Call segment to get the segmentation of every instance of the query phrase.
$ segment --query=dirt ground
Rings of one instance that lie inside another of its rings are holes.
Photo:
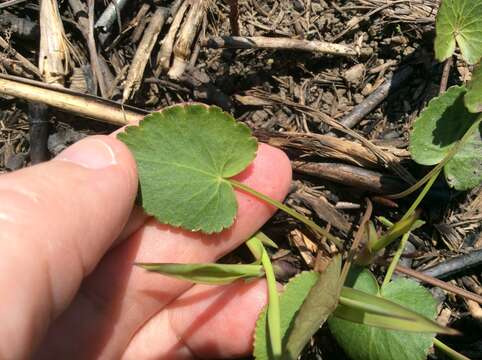
[[[96,33],[98,56],[105,60],[103,74],[108,86],[104,96],[120,103],[130,67],[140,43],[143,30],[158,7],[165,7],[169,12],[148,59],[139,90],[125,102],[130,105],[150,111],[181,102],[196,101],[220,106],[251,127],[259,139],[284,149],[293,161],[294,181],[287,203],[324,226],[330,224],[332,232],[350,241],[364,210],[367,197],[374,205],[373,218],[383,216],[393,221],[400,219],[415,197],[393,201],[384,196],[405,189],[411,180],[420,178],[429,170],[410,161],[408,138],[412,123],[430,99],[439,93],[444,65],[436,62],[433,54],[434,22],[439,0],[350,0],[239,0],[239,36],[275,37],[343,44],[356,50],[356,55],[336,55],[290,49],[250,49],[215,48],[216,38],[236,33],[230,22],[230,8],[236,1],[211,1],[201,21],[182,76],[174,77],[161,69],[160,44],[175,21],[176,9],[183,1],[143,1],[129,0],[107,33]],[[12,96],[1,96],[0,101],[0,173],[13,171],[53,156],[70,144],[90,134],[108,133],[116,129],[115,125],[82,118],[60,109],[46,108]],[[481,186],[467,193],[455,192],[440,178],[422,205],[422,217],[427,223],[412,235],[402,260],[404,265],[420,272],[434,266],[442,266],[449,259],[470,253],[482,247],[481,219],[482,197]],[[0,35],[7,44],[0,54],[0,68],[2,73],[35,80],[46,80],[25,68],[14,54],[19,53],[37,67],[39,60],[39,4],[26,0],[0,9]],[[324,243],[317,244],[310,240],[310,231],[283,214],[277,214],[264,229],[280,245],[280,249],[271,256],[278,268],[280,282],[303,270],[312,268],[323,254],[328,255],[334,250]],[[465,334],[458,338],[440,338],[472,359],[482,359],[482,311],[478,303],[427,285],[440,303],[438,321],[461,330]],[[72,10],[72,1],[59,1],[61,18],[72,54],[63,85],[80,92],[102,95],[92,84],[91,56],[78,14]],[[325,327],[316,335],[302,357],[308,359],[344,359],[343,351],[336,345]],[[480,265],[451,275],[439,275],[444,281],[482,295]],[[464,83],[472,70],[455,56],[448,77],[448,86]],[[350,125],[351,133],[336,131],[329,123],[334,120]],[[99,18],[105,9],[104,1],[96,1],[95,18]],[[374,272],[382,277],[387,266],[373,265]],[[245,256],[242,251],[226,257],[233,262]],[[430,353],[430,359],[443,359],[445,355]],[[384,257],[388,258],[396,247],[390,247]],[[109,35],[103,46],[100,37]]]

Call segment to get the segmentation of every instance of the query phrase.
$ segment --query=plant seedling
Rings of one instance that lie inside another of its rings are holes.
[[[307,225],[317,234],[325,236],[335,244],[341,245],[341,241],[313,222],[285,205],[231,178],[246,168],[255,156],[257,145],[248,128],[217,108],[196,104],[170,107],[159,113],[150,114],[136,127],[129,127],[119,137],[131,150],[137,161],[140,184],[140,201],[146,211],[162,222],[194,231],[218,232],[232,225],[236,214],[237,206],[233,188],[238,188],[286,212]],[[396,329],[406,330],[408,326],[418,331],[442,332],[448,331],[414,312],[388,300],[347,288],[340,289],[339,278],[339,261],[325,275],[309,272],[293,280],[279,302],[273,268],[263,244],[276,246],[271,240],[261,233],[245,242],[257,260],[249,265],[199,264],[137,264],[148,270],[195,282],[213,284],[229,283],[238,279],[248,279],[266,275],[268,284],[268,306],[258,322],[256,333],[255,355],[259,358],[295,358],[309,338],[304,332],[313,333],[333,311],[340,295],[340,303],[344,308],[336,313],[351,321],[360,322],[365,317],[360,314],[372,314],[369,325],[386,327],[391,320]],[[331,285],[330,295],[322,301],[315,298],[328,280]],[[319,317],[311,321],[307,315],[314,307]],[[307,301],[295,321],[295,316],[308,295]],[[294,331],[288,334],[287,329],[294,323]],[[319,283],[309,292],[318,279],[324,279]],[[293,287],[304,291],[290,291]]]

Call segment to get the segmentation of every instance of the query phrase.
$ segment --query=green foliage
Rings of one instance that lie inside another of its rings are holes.
[[[467,108],[470,112],[475,113],[482,112],[482,64],[478,64],[474,69],[471,80],[467,86],[467,92],[464,98],[465,104]]]
[[[154,272],[189,281],[196,283],[207,284],[226,284],[242,278],[247,279],[261,277],[264,273],[261,265],[251,264],[217,264],[213,263],[197,264],[185,264],[163,263],[137,263],[136,265],[141,267],[151,272]]]
[[[457,43],[465,60],[471,64],[477,63],[482,55],[482,0],[443,0],[439,9],[436,20],[436,28],[435,51],[436,57],[439,61],[443,61],[453,55],[456,43]]]
[[[281,331],[281,337],[285,342],[285,335],[293,324],[293,320],[300,307],[313,286],[317,281],[319,277],[319,273],[311,271],[309,272],[304,272],[291,279],[280,297]],[[256,324],[254,348],[254,355],[257,360],[268,360],[273,358],[271,351],[270,339],[267,335],[267,313],[266,308],[260,315]]]
[[[415,122],[410,138],[410,152],[413,159],[418,163],[424,165],[434,165],[442,161],[445,157],[473,124],[476,120],[477,115],[469,112],[464,105],[465,87],[455,86],[450,88],[442,95],[432,100]],[[466,190],[478,185],[482,180],[481,130],[480,125],[448,162],[444,168],[446,178],[449,184],[458,190]]]
[[[251,137],[249,128],[235,121],[233,117],[216,107],[209,107],[202,105],[182,105],[168,108],[145,117],[137,127],[131,126],[118,136],[129,148],[136,159],[139,177],[142,206],[148,214],[152,215],[161,222],[191,230],[200,230],[207,233],[219,232],[233,223],[237,208],[237,203],[232,186],[227,179],[243,171],[254,158],[257,148],[256,138]]]
[[[337,255],[333,259],[312,288],[301,306],[295,319],[293,327],[287,337],[286,344],[284,351],[284,358],[289,359],[297,359],[303,349],[310,339],[323,324],[336,307],[338,300],[340,288],[341,256]]]
[[[434,334],[392,330],[359,324],[332,316],[328,321],[331,332],[352,360],[410,360],[425,359],[429,349],[433,342]],[[407,279],[398,279],[390,283],[380,291],[376,279],[366,270],[360,273],[353,283],[354,289],[362,290],[357,293],[376,295],[382,300],[389,300],[406,308],[414,311],[430,319],[434,319],[436,315],[436,302],[427,290],[415,282]],[[377,318],[375,313],[366,312],[360,317],[360,321],[372,321]],[[406,315],[386,322],[386,326],[394,326],[401,325]],[[344,310],[341,304],[334,316],[340,316],[339,309]],[[384,311],[392,312],[393,309],[381,309],[380,316]],[[366,299],[360,299],[360,304],[367,304]],[[342,297],[349,294],[342,292]],[[416,326],[414,321],[413,328]]]

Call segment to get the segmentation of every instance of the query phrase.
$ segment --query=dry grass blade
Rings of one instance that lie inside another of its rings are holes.
[[[123,94],[123,101],[125,101],[134,93],[139,89],[141,83],[145,68],[149,59],[162,27],[163,26],[168,15],[168,10],[164,8],[158,8],[152,16],[148,26],[140,43],[129,70],[125,84]]]

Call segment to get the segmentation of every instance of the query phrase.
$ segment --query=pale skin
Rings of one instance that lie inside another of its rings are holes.
[[[77,143],[49,162],[16,172],[0,176],[0,288],[1,294],[0,359],[157,359],[236,358],[252,352],[252,337],[256,319],[266,301],[265,281],[239,282],[224,286],[201,286],[151,273],[134,266],[134,262],[212,262],[236,248],[263,225],[274,213],[275,209],[249,195],[236,191],[239,207],[234,226],[220,234],[210,236],[184,231],[160,224],[133,206],[138,184],[135,162],[126,146],[111,136],[94,136]],[[291,178],[291,168],[286,155],[277,149],[261,144],[255,161],[236,179],[278,200],[282,200],[287,193]]]

